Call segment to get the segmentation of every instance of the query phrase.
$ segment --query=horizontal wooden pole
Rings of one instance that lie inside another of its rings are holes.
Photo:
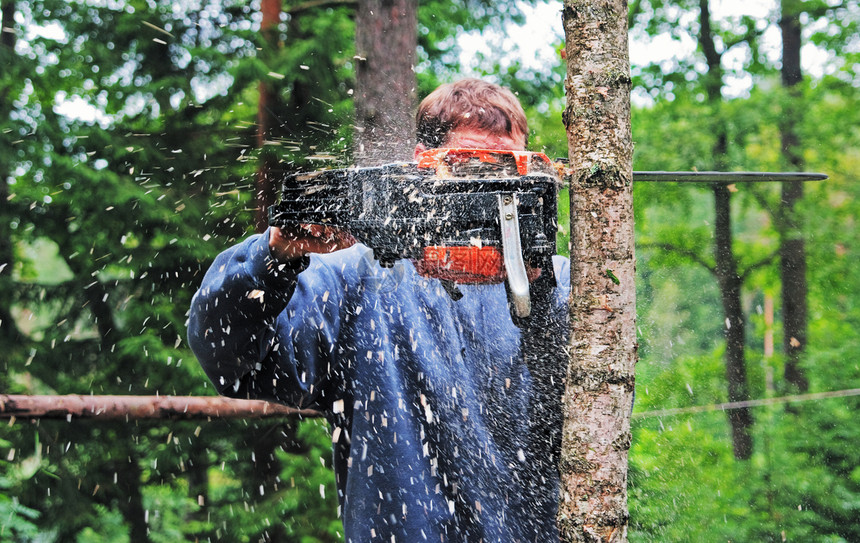
[[[93,419],[105,421],[112,420],[197,420],[250,418],[255,419],[285,417],[318,417],[322,414],[313,410],[292,408],[275,403],[257,400],[239,400],[220,397],[176,396],[72,395],[14,395],[0,394],[0,418],[13,419]]]

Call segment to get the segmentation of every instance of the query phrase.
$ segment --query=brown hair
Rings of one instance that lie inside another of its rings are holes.
[[[451,131],[460,128],[472,128],[486,131],[493,135],[515,137],[521,134],[526,144],[528,135],[527,119],[521,104],[511,91],[503,87],[476,79],[465,79],[440,86],[424,99],[419,106],[416,117],[418,143],[424,144],[428,148],[435,148],[444,144]]]

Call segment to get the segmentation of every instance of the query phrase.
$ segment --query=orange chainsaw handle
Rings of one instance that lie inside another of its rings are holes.
[[[414,262],[419,274],[424,276],[450,280],[454,282],[471,284],[492,283],[498,283],[504,281],[506,277],[502,253],[494,246],[429,246],[424,248],[423,258]]]
[[[545,162],[548,166],[553,164],[544,153],[523,151],[455,148],[436,148],[424,151],[418,155],[417,164],[419,168],[434,169],[439,176],[445,176],[447,164],[445,159],[453,159],[458,162],[476,158],[481,162],[493,164],[498,163],[500,156],[512,156],[516,163],[518,174],[522,176],[528,175],[532,160],[536,159]]]

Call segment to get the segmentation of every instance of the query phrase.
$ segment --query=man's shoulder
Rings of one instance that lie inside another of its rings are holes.
[[[336,271],[341,274],[347,273],[351,270],[360,270],[365,268],[374,264],[373,251],[361,243],[356,243],[350,247],[329,253],[313,253],[309,254],[311,266],[321,266]]]
[[[553,266],[558,286],[569,287],[570,281],[570,261],[568,257],[557,255],[553,255]]]
[[[370,280],[378,280],[388,275],[389,270],[382,268],[374,257],[373,250],[360,243],[357,243],[348,248],[329,253],[310,253],[310,262],[305,274],[306,278],[316,277],[328,283],[335,282],[345,286],[366,283]],[[401,265],[395,266],[400,271]]]

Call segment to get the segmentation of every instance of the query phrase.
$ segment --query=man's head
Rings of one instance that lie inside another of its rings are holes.
[[[419,106],[416,117],[417,125],[417,138],[416,155],[428,148],[450,147],[524,150],[527,143],[528,128],[525,113],[517,98],[508,89],[476,79],[465,79],[457,82],[440,86],[423,100]]]

